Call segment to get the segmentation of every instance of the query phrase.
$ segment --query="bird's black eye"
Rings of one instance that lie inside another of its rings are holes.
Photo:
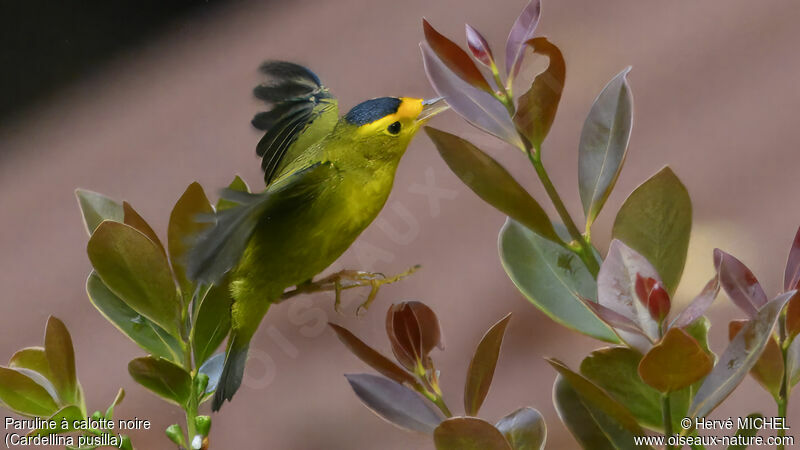
[[[393,123],[386,129],[389,133],[394,135],[398,134],[401,130],[401,123],[398,121]]]

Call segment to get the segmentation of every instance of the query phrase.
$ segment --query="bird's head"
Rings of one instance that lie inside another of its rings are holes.
[[[341,122],[356,142],[367,144],[369,151],[377,156],[382,153],[389,157],[402,155],[412,138],[430,118],[448,108],[446,104],[441,97],[429,100],[405,97],[382,97],[365,101],[355,106],[342,118]]]

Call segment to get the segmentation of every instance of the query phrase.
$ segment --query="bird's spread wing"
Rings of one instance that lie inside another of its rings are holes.
[[[303,207],[325,187],[327,182],[339,174],[332,162],[322,162],[298,171],[277,181],[262,193],[255,194],[227,189],[222,191],[223,198],[238,204],[233,207],[219,211],[213,217],[213,224],[199,235],[188,256],[187,265],[187,274],[190,279],[206,284],[215,283],[239,262],[254,231],[259,222],[267,217],[273,217],[288,213],[294,208]]]
[[[302,66],[293,63],[278,61],[269,61],[262,64],[260,70],[270,77],[269,81],[256,87],[253,92],[256,97],[269,103],[272,107],[269,111],[258,113],[251,122],[256,128],[266,131],[257,147],[257,155],[262,158],[262,166],[267,186],[271,183],[280,172],[306,149],[332,131],[338,119],[338,108],[336,100],[313,72]]]

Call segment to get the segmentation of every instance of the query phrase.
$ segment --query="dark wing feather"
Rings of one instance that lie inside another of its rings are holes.
[[[187,276],[194,281],[206,284],[216,283],[239,262],[258,223],[266,217],[272,217],[307,205],[308,201],[316,195],[337,172],[332,163],[326,162],[316,164],[285,177],[262,193],[256,194],[226,189],[221,192],[222,197],[239,205],[215,213],[212,225],[201,232],[188,255],[187,264]]]
[[[316,119],[324,113],[330,111],[329,104],[335,104],[335,100],[316,75],[305,67],[292,63],[280,61],[269,61],[261,65],[261,71],[270,77],[269,81],[255,88],[253,93],[256,97],[269,103],[272,107],[269,111],[258,113],[251,122],[256,128],[267,131],[257,146],[257,155],[262,158],[262,166],[267,186],[273,180],[286,156],[289,148],[308,130]]]

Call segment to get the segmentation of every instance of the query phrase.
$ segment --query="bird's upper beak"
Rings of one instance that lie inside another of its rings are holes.
[[[444,97],[438,97],[422,101],[423,108],[417,118],[417,122],[421,124],[427,122],[430,118],[439,113],[449,108],[449,105],[444,101]]]

